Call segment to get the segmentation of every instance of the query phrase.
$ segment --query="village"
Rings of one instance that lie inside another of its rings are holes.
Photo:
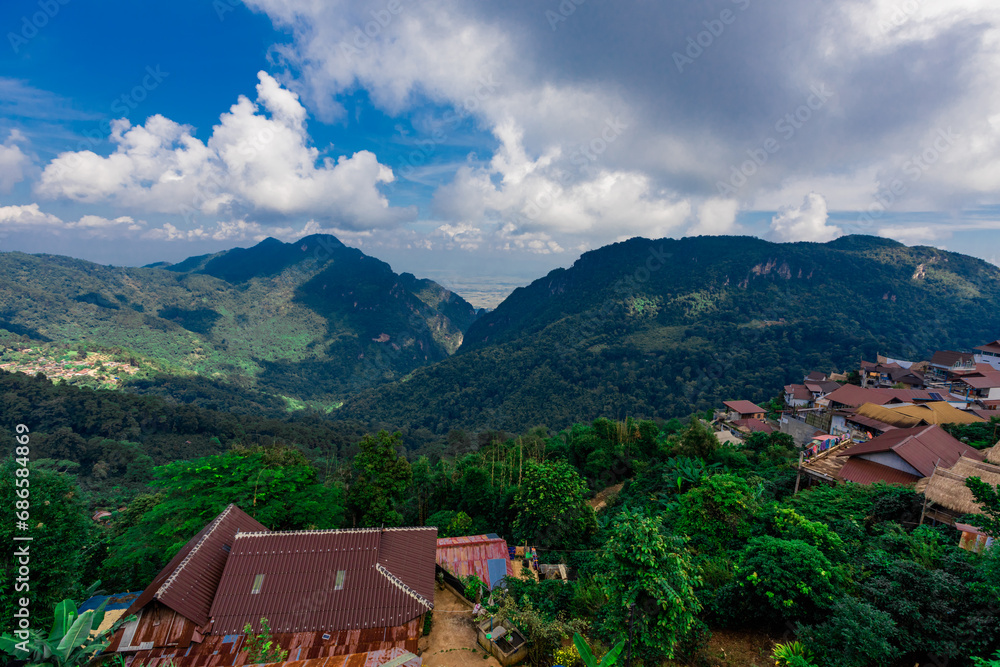
[[[91,352],[75,350],[44,344],[37,344],[33,346],[24,346],[0,343],[0,370],[12,373],[22,373],[33,376],[40,373],[54,382],[62,382],[108,389],[118,388],[126,377],[134,375],[139,372],[139,368],[131,363],[115,359],[114,355],[104,352]]]
[[[295,667],[457,667],[470,664],[513,666],[526,660],[529,640],[496,609],[508,577],[568,580],[574,573],[563,565],[540,565],[533,547],[510,545],[497,534],[439,537],[435,527],[271,531],[232,504],[190,540],[143,591],[91,597],[78,612],[104,609],[101,631],[120,623],[105,654],[118,656],[124,667],[235,667],[258,663],[294,663]],[[753,433],[787,433],[799,449],[795,493],[817,485],[860,484],[912,485],[925,499],[918,523],[951,526],[962,549],[979,553],[992,547],[995,538],[958,519],[980,510],[964,481],[973,475],[992,485],[1000,484],[1000,443],[979,451],[945,431],[943,425],[987,423],[1000,412],[1000,339],[969,352],[939,351],[928,361],[911,362],[879,356],[875,362],[861,361],[855,374],[816,371],[784,389],[784,409],[777,414],[746,400],[726,401],[709,424],[721,446],[737,447]],[[602,493],[592,506],[598,508],[607,497]],[[264,640],[275,650],[260,652]]]

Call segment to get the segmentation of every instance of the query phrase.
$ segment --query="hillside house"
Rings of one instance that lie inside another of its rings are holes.
[[[974,458],[962,456],[953,466],[936,468],[930,476],[920,481],[916,487],[917,491],[924,494],[925,500],[921,518],[921,524],[928,520],[953,525],[962,533],[961,546],[970,550],[977,551],[992,545],[994,536],[985,535],[977,528],[959,523],[958,519],[967,514],[982,514],[982,509],[966,485],[966,480],[970,477],[979,477],[983,482],[995,486],[1000,484],[1000,466]]]
[[[248,623],[259,633],[261,618],[268,618],[274,641],[289,652],[289,662],[368,653],[374,666],[395,660],[400,664],[420,664],[416,654],[424,616],[433,606],[436,528],[357,529],[271,532],[232,504],[186,544],[125,612],[138,617],[115,633],[107,651],[123,655],[126,665],[142,664],[146,667],[223,667],[243,665],[246,660],[244,628]]]
[[[727,420],[734,422],[743,419],[764,421],[766,414],[766,410],[755,404],[749,401],[744,400],[726,401],[723,403],[727,409]]]
[[[975,348],[975,359],[976,363],[984,364],[988,364],[995,370],[1000,371],[1000,339]]]
[[[784,400],[787,406],[794,408],[803,407],[808,407],[812,404],[814,397],[812,392],[803,384],[792,384],[784,386]]]
[[[813,371],[804,377],[804,382],[822,382],[830,380],[829,376],[826,373],[818,371]]]
[[[953,378],[956,372],[975,370],[975,354],[952,351],[936,351],[932,357],[928,365],[926,377],[928,381],[947,382]]]
[[[494,534],[445,538],[438,538],[436,544],[436,564],[457,578],[475,575],[491,590],[502,585],[503,578],[514,575],[513,566],[510,559],[510,550],[505,540]]]
[[[862,387],[891,388],[901,384],[907,387],[918,389],[924,387],[924,374],[910,367],[905,367],[895,362],[873,362],[862,361],[859,374],[861,379]]]

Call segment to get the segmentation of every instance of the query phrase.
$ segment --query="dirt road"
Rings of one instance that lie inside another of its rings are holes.
[[[501,667],[496,658],[482,659],[486,653],[476,644],[476,635],[472,620],[471,610],[449,589],[438,586],[435,591],[433,624],[431,632],[428,636],[421,639],[420,645],[424,667],[467,667],[471,665],[487,667]]]

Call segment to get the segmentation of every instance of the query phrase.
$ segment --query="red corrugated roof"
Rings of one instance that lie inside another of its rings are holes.
[[[759,419],[737,419],[734,423],[737,427],[744,428],[751,432],[771,433],[775,431],[774,427]]]
[[[740,414],[747,414],[764,413],[766,410],[749,401],[743,400],[739,400],[735,401],[725,401],[723,405]]]
[[[867,428],[877,430],[882,433],[898,428],[896,427],[863,415],[858,414],[854,414],[846,417],[846,421],[856,423]]]
[[[869,441],[855,446],[843,452],[843,456],[853,457],[862,454],[890,451],[894,452],[924,476],[930,476],[938,465],[948,468],[952,466],[963,456],[982,461],[983,457],[977,450],[957,440],[937,425],[893,430]]]
[[[884,405],[893,401],[900,402],[930,401],[931,397],[927,391],[921,390],[911,390],[880,388],[863,388],[856,385],[845,384],[828,394],[826,398],[831,402],[857,408],[865,403],[872,403],[878,405]]]
[[[234,505],[230,505],[210,522],[182,548],[126,611],[125,616],[132,615],[155,599],[201,627],[208,622],[210,609],[229,554],[225,547],[232,547],[236,533],[266,531],[268,529]]]
[[[368,529],[241,534],[236,539],[211,609],[213,635],[240,633],[248,621],[256,628],[261,617],[267,617],[273,632],[313,632],[333,630],[360,630],[376,627],[400,626],[421,615],[433,607],[436,528]],[[337,577],[340,570],[345,571],[342,590],[335,590]],[[259,594],[252,592],[257,575],[263,575]]]
[[[890,484],[912,484],[917,482],[920,478],[914,475],[877,463],[857,457],[849,458],[840,471],[839,475],[841,479],[860,484],[873,484],[877,482],[884,482]]]
[[[790,394],[793,400],[810,400],[813,398],[812,393],[806,385],[796,384],[785,385],[784,390],[786,394]]]
[[[476,575],[489,586],[490,580],[487,561],[494,559],[503,559],[506,563],[507,576],[513,577],[513,566],[509,559],[509,551],[507,543],[502,538],[491,538],[485,535],[445,538],[438,538],[437,543],[437,564],[457,576]]]

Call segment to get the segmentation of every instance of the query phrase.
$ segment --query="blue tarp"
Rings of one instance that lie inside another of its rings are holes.
[[[104,600],[108,601],[104,611],[121,610],[127,609],[131,604],[142,592],[126,592],[111,595],[95,595],[83,603],[77,611],[81,614],[86,611],[97,609]]]
[[[496,587],[499,582],[505,577],[507,576],[507,561],[504,559],[490,559],[487,561],[487,565],[489,573],[489,585],[491,590]]]

